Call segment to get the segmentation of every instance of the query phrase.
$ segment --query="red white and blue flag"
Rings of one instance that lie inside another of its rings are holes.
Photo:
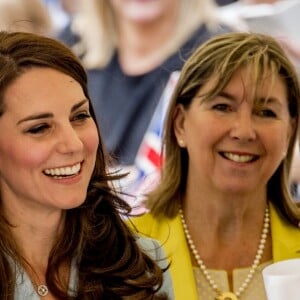
[[[131,168],[131,178],[127,192],[135,196],[134,206],[143,199],[143,196],[156,186],[160,179],[160,172],[163,162],[162,141],[164,122],[171,97],[179,77],[179,71],[172,73],[157,106],[141,144],[137,154],[133,168]]]

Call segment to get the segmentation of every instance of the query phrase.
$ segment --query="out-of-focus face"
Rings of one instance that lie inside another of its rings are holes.
[[[48,68],[34,68],[27,71],[9,86],[5,93],[4,98],[6,110],[0,118],[0,190],[3,207],[9,210],[24,208],[24,210],[53,211],[77,207],[85,201],[88,184],[95,165],[96,154],[99,141],[97,129],[94,120],[90,117],[89,108],[89,103],[85,96],[79,83],[72,78],[58,71]]]
[[[286,153],[293,126],[293,122],[290,117],[288,109],[287,91],[285,83],[278,75],[272,87],[268,79],[264,81],[258,93],[259,106],[255,104],[251,96],[253,85],[249,76],[250,70],[246,68],[236,72],[232,79],[222,92],[213,99],[203,102],[200,93],[208,90],[212,82],[210,82],[199,91],[197,95],[193,100],[189,109],[184,110],[182,106],[178,106],[175,122],[175,133],[178,141],[182,140],[182,146],[186,148],[189,156],[188,175],[188,186],[200,186],[222,194],[234,192],[236,193],[265,192],[267,183],[280,164]]]
[[[145,23],[152,22],[173,14],[177,11],[180,0],[110,0],[112,6],[119,18],[124,19],[128,21],[141,23]]]
[[[59,1],[62,8],[66,13],[71,15],[77,12],[78,10],[79,4],[79,0],[61,0]]]

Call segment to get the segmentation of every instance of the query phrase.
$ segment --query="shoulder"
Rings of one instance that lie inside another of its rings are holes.
[[[136,241],[142,251],[143,251],[150,257],[158,264],[160,268],[165,270],[163,274],[163,284],[158,293],[161,294],[166,294],[170,300],[174,298],[172,281],[170,271],[167,269],[169,265],[169,262],[165,255],[164,251],[160,243],[156,240],[151,238],[139,236],[137,236]]]
[[[130,227],[135,231],[142,235],[147,237],[151,237],[158,240],[162,243],[166,242],[165,241],[164,237],[169,237],[171,230],[174,234],[174,230],[176,233],[181,227],[181,222],[178,214],[175,218],[168,218],[164,216],[158,217],[150,213],[147,213],[141,216],[131,217],[128,222]]]
[[[155,220],[151,214],[150,213],[146,213],[140,216],[134,216],[130,217],[128,221],[127,220],[127,225],[136,232],[137,232],[142,235],[149,236],[151,235],[153,225],[155,224]]]
[[[138,216],[134,216],[130,218],[130,222],[131,221],[133,225],[137,226],[139,228],[143,227],[143,224],[146,228],[147,227],[156,223],[157,221],[151,213],[145,213],[145,214]]]
[[[231,32],[233,31],[233,29],[225,24],[221,23],[217,25],[216,25],[214,29],[209,29],[206,25],[202,25],[196,29],[196,30],[189,39],[184,46],[184,48],[193,50],[211,38],[218,35]]]
[[[149,213],[139,217],[130,219],[131,227],[133,232],[137,234],[145,237],[149,237],[159,241],[160,245],[162,245],[167,256],[170,257],[177,249],[181,247],[180,245],[185,243],[185,238],[180,218],[179,215],[172,219],[164,217],[158,218]]]
[[[172,223],[172,221],[167,218],[161,217],[163,218],[158,218],[154,216],[150,213],[146,213],[143,215],[130,218],[129,225],[129,226],[135,230],[140,234],[145,236],[155,238],[153,239],[161,240],[161,235],[165,235],[165,232],[168,236],[170,229],[170,223]]]
[[[273,250],[273,257],[275,261],[297,257],[300,257],[300,229],[287,221],[278,210],[274,205],[270,204],[271,234],[272,238]]]
[[[202,24],[191,34],[179,49],[179,50],[174,53],[168,58],[164,64],[164,67],[168,70],[181,70],[184,63],[197,48],[208,40],[214,36],[228,32],[234,31],[232,29],[224,24],[220,24],[215,26],[214,30],[210,29],[205,25]]]
[[[163,252],[162,247],[159,242],[155,239],[149,237],[137,236],[136,238],[136,242],[142,251],[146,252],[153,260],[161,259],[165,256]]]

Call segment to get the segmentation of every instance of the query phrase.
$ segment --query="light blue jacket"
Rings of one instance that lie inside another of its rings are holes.
[[[21,270],[17,270],[17,274],[14,300],[40,300],[40,298],[36,292],[29,277],[25,272]],[[161,268],[165,268],[169,262],[165,258],[165,256],[161,246],[156,240],[148,238],[140,237],[136,239],[140,248],[159,264]],[[159,293],[165,293],[168,295],[168,299],[172,300],[175,299],[173,294],[173,290],[171,278],[169,271],[165,271],[164,274],[164,280],[163,285],[159,291]],[[74,261],[71,266],[69,286],[69,291],[76,291],[77,281],[77,274]]]

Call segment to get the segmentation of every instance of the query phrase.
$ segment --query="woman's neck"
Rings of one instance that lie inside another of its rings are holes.
[[[194,197],[184,198],[183,211],[189,231],[201,257],[208,267],[230,271],[237,267],[247,267],[251,265],[257,250],[257,247],[261,237],[262,227],[264,223],[266,204],[267,206],[265,195],[258,196],[256,197],[227,197],[221,197],[218,199],[211,196],[201,197]],[[269,236],[264,254],[263,261],[268,261],[272,258],[271,240]]]
[[[8,207],[4,208],[5,216],[11,225],[10,230],[22,256],[30,263],[42,266],[47,264],[50,252],[57,237],[62,230],[66,213],[60,210],[46,210],[30,209],[25,206],[23,207]]]
[[[219,193],[214,193],[207,191],[196,192],[196,191],[187,192],[184,200],[183,198],[183,209],[190,219],[194,219],[201,223],[201,228],[209,227],[211,231],[213,227],[215,232],[219,232],[225,236],[226,236],[227,232],[236,231],[240,228],[246,227],[256,223],[256,220],[260,221],[262,220],[267,203],[267,199],[266,192],[264,191],[255,192],[251,194],[249,193],[242,195]],[[214,218],[210,218],[212,214]]]
[[[131,75],[140,75],[150,71],[160,65],[166,58],[161,50],[174,34],[174,28],[176,25],[176,21],[174,17],[170,16],[168,18],[154,24],[135,24],[124,22],[120,22],[119,27],[120,27],[118,51],[119,55],[119,60],[121,67],[126,74]]]
[[[48,268],[49,256],[57,237],[62,230],[64,219],[64,215],[56,213],[57,214],[50,214],[42,218],[40,214],[30,220],[26,217],[26,213],[17,223],[11,223],[16,225],[11,227],[12,234],[17,244],[19,253],[25,259],[21,263],[28,276],[31,281],[34,288],[37,293],[40,285],[46,285],[46,275]],[[66,288],[68,287],[70,270],[70,262],[66,261],[64,264],[59,266],[57,270],[61,281],[62,281]],[[49,290],[43,299],[48,300],[52,300],[56,299]]]

